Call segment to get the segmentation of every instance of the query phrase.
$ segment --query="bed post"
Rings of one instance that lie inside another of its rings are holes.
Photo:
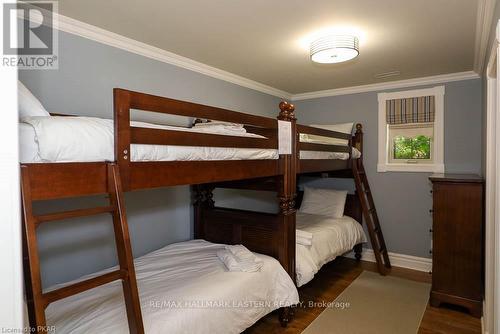
[[[358,123],[356,125],[356,131],[354,137],[354,147],[360,151],[361,153],[363,150],[363,137],[362,124]]]
[[[279,253],[279,261],[295,283],[296,280],[295,265],[296,229],[295,213],[296,183],[296,140],[295,135],[297,134],[296,127],[295,107],[291,104],[283,101],[279,104],[280,112],[278,118],[281,121],[286,121],[291,123],[291,147],[292,149],[291,154],[284,154],[280,155],[280,168],[283,173],[281,179],[277,182],[278,186],[279,208],[280,206],[279,219],[281,220],[280,229],[282,243]],[[291,318],[292,312],[291,307],[281,308],[279,315],[279,319],[282,326],[286,327]]]
[[[358,123],[356,125],[356,131],[354,137],[354,147],[360,151],[361,153],[363,150],[363,137],[362,124]],[[360,261],[362,257],[363,244],[356,244],[353,249],[355,254],[355,260]],[[355,219],[362,225],[362,217],[361,204],[358,197],[357,202],[356,208],[357,214],[356,212],[357,216]],[[363,159],[363,155],[359,158],[359,159]]]
[[[114,126],[115,160],[119,167],[121,177],[121,181],[124,191],[130,190],[130,167],[131,152],[130,149],[131,138],[130,123],[130,117],[131,99],[130,92],[115,87],[113,91],[114,117]]]

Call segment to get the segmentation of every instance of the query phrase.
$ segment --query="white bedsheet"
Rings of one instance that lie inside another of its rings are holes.
[[[296,245],[296,270],[297,286],[302,286],[310,281],[323,265],[333,260],[338,256],[350,251],[357,243],[366,242],[366,236],[361,225],[351,217],[346,216],[336,219],[318,215],[306,214],[298,212],[296,216],[296,225],[298,229],[312,233],[313,237],[311,246],[306,246],[299,244]]]
[[[20,126],[20,144],[21,150],[20,155],[22,163],[114,161],[114,133],[112,120],[92,117],[30,117],[24,119]],[[279,159],[278,151],[273,149],[233,148],[201,147],[166,145],[153,145],[131,144],[131,161],[183,161],[206,160],[242,160]],[[225,135],[260,138],[264,137],[250,133],[237,134],[233,131],[226,131],[206,129],[176,127],[140,122],[131,122],[131,126],[201,133],[209,133]]]
[[[266,314],[281,306],[295,304],[299,302],[297,290],[289,276],[275,259],[263,255],[255,254],[265,262],[260,272],[250,273],[228,272],[224,265],[217,257],[217,251],[224,249],[224,245],[210,243],[203,240],[193,240],[170,245],[141,257],[135,260],[136,271],[144,324],[146,333],[239,333],[250,326]],[[122,292],[121,283],[117,281],[62,300],[50,305],[47,309],[47,323],[56,327],[56,333],[128,333],[128,326]]]

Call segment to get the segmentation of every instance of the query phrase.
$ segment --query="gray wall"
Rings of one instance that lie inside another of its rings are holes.
[[[120,87],[239,111],[275,117],[278,112],[278,98],[130,53],[69,34],[61,32],[59,42],[59,70],[41,71],[30,70],[20,71],[19,78],[42,102],[47,110],[51,112],[112,118],[112,87]],[[114,265],[116,261],[111,222],[107,217],[98,217],[92,220],[51,223],[41,227],[39,234],[43,282],[45,286],[75,278],[94,271]],[[192,235],[192,219],[189,188],[184,186],[165,189],[126,193],[126,201],[134,254],[138,256],[173,242],[189,239]],[[66,200],[61,203],[43,203],[36,208],[42,211],[65,208],[79,204],[89,205],[102,199],[95,198],[85,201]],[[227,194],[217,192],[222,203],[232,205],[238,202],[238,198],[246,199],[248,195],[231,192]],[[263,203],[258,200],[250,203]]]
[[[389,250],[393,252],[428,258],[431,245],[431,237],[429,230],[432,221],[429,213],[432,203],[427,173],[410,173],[392,172],[380,173],[376,171],[377,160],[378,124],[377,119],[378,111],[377,92],[365,93],[300,101],[296,103],[296,111],[299,121],[304,124],[317,123],[329,124],[354,121],[362,123],[364,128],[364,162]],[[466,172],[481,173],[482,141],[481,102],[481,79],[448,83],[445,85],[445,168],[447,172]],[[324,186],[353,188],[352,184],[344,181],[339,183],[334,180],[313,180],[314,184]]]

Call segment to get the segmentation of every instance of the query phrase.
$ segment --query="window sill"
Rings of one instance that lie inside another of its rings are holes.
[[[396,164],[377,164],[377,172],[423,172],[440,173],[444,173],[444,164]]]

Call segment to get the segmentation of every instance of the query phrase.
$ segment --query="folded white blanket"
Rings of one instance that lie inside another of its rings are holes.
[[[308,246],[312,245],[313,234],[309,232],[298,229],[296,229],[296,243],[303,245]]]
[[[217,122],[197,123],[196,123],[194,127],[198,130],[197,131],[203,132],[224,131],[238,133],[243,134],[241,133],[246,133],[246,130],[242,124],[216,121]]]
[[[241,261],[244,260],[252,260],[256,259],[256,256],[244,246],[242,245],[227,245],[226,244],[225,249],[232,253],[237,259]]]
[[[217,253],[218,258],[222,261],[229,271],[238,272],[255,272],[260,271],[263,264],[263,261],[255,257],[253,259],[249,258],[240,260],[232,253],[228,250],[219,250]]]

